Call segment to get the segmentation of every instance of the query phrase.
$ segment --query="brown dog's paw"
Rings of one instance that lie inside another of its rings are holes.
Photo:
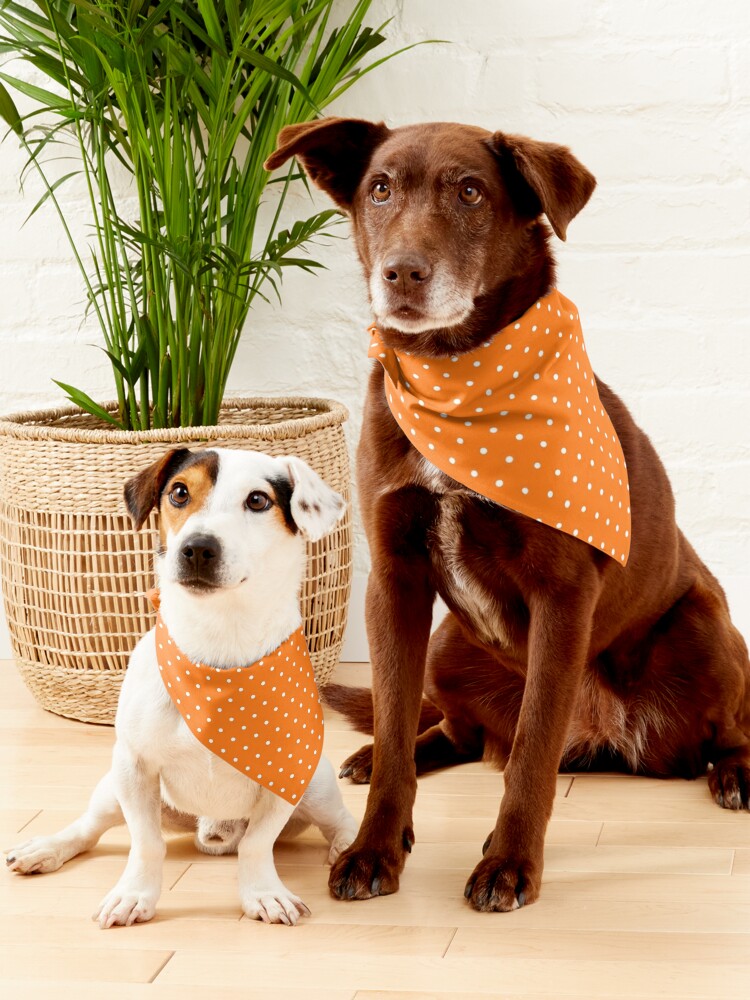
[[[329,890],[335,898],[347,900],[367,899],[375,896],[391,894],[398,890],[400,873],[404,867],[406,851],[410,851],[414,840],[413,832],[409,829],[404,831],[403,848],[400,852],[368,847],[360,848],[352,847],[342,853],[332,867],[329,877]]]
[[[467,882],[464,895],[475,909],[483,912],[500,911],[511,911],[534,902],[539,894],[540,876],[535,865],[529,862],[509,860],[493,855],[484,855]]]
[[[730,757],[717,761],[712,770],[708,774],[708,782],[711,793],[718,805],[726,809],[737,810],[750,807],[750,762],[744,757]]]
[[[349,777],[353,783],[360,784],[369,784],[371,779],[372,769],[373,748],[372,744],[368,744],[357,751],[345,760],[342,765],[339,774],[339,778],[344,778]]]

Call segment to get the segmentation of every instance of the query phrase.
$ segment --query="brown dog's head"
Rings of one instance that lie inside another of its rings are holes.
[[[332,118],[284,128],[266,167],[273,170],[295,155],[311,179],[351,215],[357,248],[365,270],[373,311],[384,339],[395,347],[428,354],[467,349],[524,311],[538,297],[551,289],[555,265],[547,248],[548,230],[539,217],[544,213],[558,237],[565,240],[567,225],[588,201],[596,181],[565,147],[474,127],[445,123],[420,124],[391,130],[382,123]]]

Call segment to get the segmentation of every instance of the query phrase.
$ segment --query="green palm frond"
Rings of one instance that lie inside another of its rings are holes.
[[[18,58],[34,71],[30,80],[4,66],[0,74],[0,116],[23,144],[28,158],[25,169],[40,172],[44,189],[30,214],[51,203],[62,221],[86,287],[89,308],[98,318],[117,391],[119,414],[107,416],[84,391],[63,385],[70,398],[91,412],[126,429],[215,423],[248,310],[255,296],[279,295],[284,268],[319,269],[322,265],[307,250],[339,220],[336,211],[322,212],[282,230],[279,216],[290,186],[302,180],[295,167],[281,180],[275,215],[265,238],[258,239],[259,212],[270,178],[263,166],[283,125],[312,119],[360,76],[384,60],[365,62],[384,41],[386,24],[374,29],[364,24],[372,0],[353,0],[343,25],[328,26],[334,0],[38,0],[26,3],[0,0],[0,54]],[[60,198],[69,178],[83,174],[91,210],[90,246],[84,249],[73,242]],[[59,178],[47,179],[48,153],[60,143],[74,144],[78,162]],[[112,176],[115,166],[128,170],[137,202],[137,218],[128,217]],[[14,90],[35,103],[31,111],[21,116],[10,93]]]

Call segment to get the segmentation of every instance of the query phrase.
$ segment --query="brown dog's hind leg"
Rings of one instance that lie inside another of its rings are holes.
[[[712,795],[717,803],[724,808],[733,810],[750,809],[750,748],[746,747],[743,749],[718,760],[708,774],[708,784]]]
[[[486,661],[495,674],[497,666],[490,656],[467,641],[453,615],[448,614],[431,638],[428,649],[425,677],[430,701],[424,701],[415,748],[415,761],[417,777],[456,765],[481,760],[484,752],[483,728],[473,717],[471,706],[464,702],[453,688],[457,672],[466,669],[475,670]],[[369,784],[372,771],[372,743],[362,747],[343,762],[339,777],[348,777],[356,784]],[[341,708],[350,719],[353,713]]]
[[[472,729],[467,735],[467,739],[458,744],[451,739],[443,730],[442,722],[418,736],[415,747],[415,761],[417,777],[456,765],[481,760],[483,753],[483,743],[480,731]],[[369,744],[362,747],[343,762],[339,775],[342,778],[348,777],[354,784],[368,784],[371,778],[372,766],[373,745]]]
[[[723,591],[706,568],[700,565],[697,579],[661,621],[660,634],[651,647],[649,669],[651,675],[658,676],[672,699],[672,724],[652,741],[650,748],[659,766],[651,768],[659,774],[681,774],[692,778],[704,773],[708,763],[714,766],[708,772],[708,787],[718,806],[733,810],[750,809],[750,664],[744,640],[731,621]]]

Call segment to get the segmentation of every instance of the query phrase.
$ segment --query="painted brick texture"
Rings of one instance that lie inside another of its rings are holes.
[[[750,559],[750,308],[750,7],[745,0],[565,0],[463,0],[458,9],[452,0],[374,0],[371,23],[393,18],[388,30],[390,49],[429,39],[449,39],[451,44],[420,45],[357,84],[330,111],[402,124],[427,119],[458,120],[566,143],[597,176],[598,188],[582,216],[571,224],[566,245],[557,243],[560,289],[579,305],[593,366],[625,399],[658,448],[674,483],[680,525],[718,576],[745,577]],[[103,399],[113,395],[94,324],[79,326],[83,293],[59,224],[50,210],[20,226],[41,192],[33,176],[19,195],[18,176],[23,159],[11,137],[0,146],[0,408],[3,412],[62,401],[51,377],[75,383]],[[350,441],[355,444],[368,365],[365,359],[369,313],[352,241],[340,238],[317,250],[329,267],[322,275],[286,275],[283,306],[261,303],[252,311],[229,386],[233,394],[309,393],[335,395],[351,408]],[[87,225],[79,192],[72,191],[74,228],[85,247]],[[288,217],[312,211],[305,192],[290,200]],[[357,531],[357,566],[367,568],[366,545]]]

